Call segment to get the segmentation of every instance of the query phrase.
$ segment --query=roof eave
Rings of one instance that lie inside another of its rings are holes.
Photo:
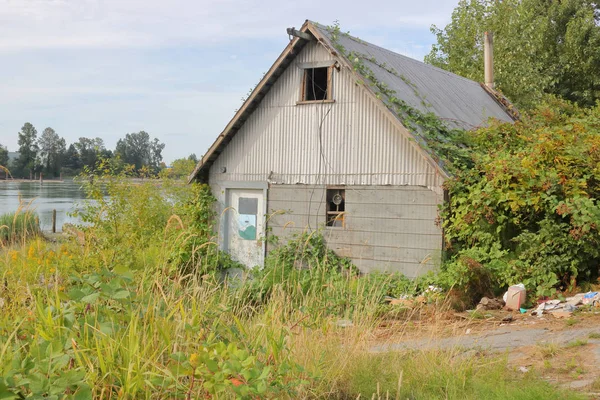
[[[519,121],[521,117],[519,110],[515,107],[513,103],[504,96],[503,94],[496,90],[491,88],[484,83],[480,83],[480,85],[485,92],[498,104],[513,121]]]

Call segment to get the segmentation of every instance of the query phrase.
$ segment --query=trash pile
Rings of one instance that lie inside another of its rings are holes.
[[[577,294],[564,300],[556,299],[544,299],[537,302],[538,306],[530,314],[540,317],[545,314],[549,314],[557,318],[568,318],[579,306],[586,305],[596,306],[600,307],[600,292],[589,292]],[[503,300],[483,297],[477,306],[477,310],[496,310],[503,309],[511,311],[518,311],[523,314],[530,311],[522,307],[526,299],[526,292],[524,284],[518,284],[510,287],[503,297]]]
[[[537,301],[537,307],[530,309],[523,308],[526,301],[526,289],[523,283],[510,286],[502,299],[494,298],[482,297],[475,310],[466,310],[469,311],[479,311],[500,310],[515,311],[523,314],[530,313],[530,315],[541,317],[545,314],[549,314],[556,318],[569,318],[578,307],[590,305],[600,307],[600,292],[591,292],[577,294],[564,300],[544,298]],[[386,296],[384,300],[391,305],[407,308],[411,308],[428,303],[429,298],[433,295],[438,295],[442,293],[442,289],[435,286],[430,286],[419,295],[413,296],[406,294],[402,295],[397,298]],[[515,318],[512,316],[503,318],[502,322],[512,322]]]
[[[572,314],[579,306],[584,305],[600,306],[600,292],[588,292],[586,293],[580,293],[567,298],[563,301],[557,299],[553,300],[543,300],[531,314],[540,317],[545,313],[548,313],[557,318],[569,318]]]
[[[402,306],[400,307],[410,308],[428,303],[428,300],[442,294],[443,290],[437,286],[429,285],[420,295],[414,296],[407,294],[400,295],[398,298],[391,297],[389,296],[385,296],[384,301],[391,305]]]

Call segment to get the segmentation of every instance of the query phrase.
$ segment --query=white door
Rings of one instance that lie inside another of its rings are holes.
[[[250,268],[263,265],[264,251],[263,243],[264,235],[264,231],[263,190],[249,189],[228,189],[227,192],[229,209],[227,213],[228,226],[227,233],[227,249],[232,258]]]

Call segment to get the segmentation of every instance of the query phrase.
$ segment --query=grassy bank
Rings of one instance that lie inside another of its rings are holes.
[[[19,243],[24,243],[29,239],[36,236],[40,233],[39,221],[37,215],[32,211],[30,207],[24,206],[26,207],[21,207],[15,212],[0,215],[0,244]]]
[[[318,235],[306,235],[283,247],[268,257],[264,271],[254,272],[254,279],[223,279],[222,270],[236,264],[216,249],[212,234],[211,195],[203,188],[155,186],[150,183],[132,187],[117,180],[108,184],[110,203],[91,185],[88,193],[98,201],[83,208],[81,219],[92,224],[71,241],[55,244],[38,239],[5,247],[0,253],[0,278],[5,283],[0,289],[0,398],[78,398],[321,398],[344,399],[369,398],[453,399],[504,398],[580,398],[574,394],[559,391],[532,374],[525,376],[508,367],[506,357],[482,352],[466,356],[458,349],[446,351],[402,351],[386,353],[371,352],[376,332],[383,320],[393,318],[411,325],[417,317],[409,312],[392,312],[382,298],[391,291],[405,290],[406,281],[384,276],[359,277],[349,263],[328,251]],[[444,300],[433,297],[431,303]]]

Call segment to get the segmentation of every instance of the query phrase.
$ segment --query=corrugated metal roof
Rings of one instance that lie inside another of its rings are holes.
[[[346,34],[337,34],[336,42],[344,48],[346,54],[355,53],[361,55],[361,61],[371,70],[378,81],[385,84],[390,89],[396,92],[396,96],[412,107],[426,113],[431,112],[447,123],[450,128],[472,129],[485,125],[490,117],[509,122],[514,121],[501,105],[476,82],[433,66],[377,46]],[[322,36],[329,40],[331,46],[335,47],[330,30],[320,24],[312,22]]]

